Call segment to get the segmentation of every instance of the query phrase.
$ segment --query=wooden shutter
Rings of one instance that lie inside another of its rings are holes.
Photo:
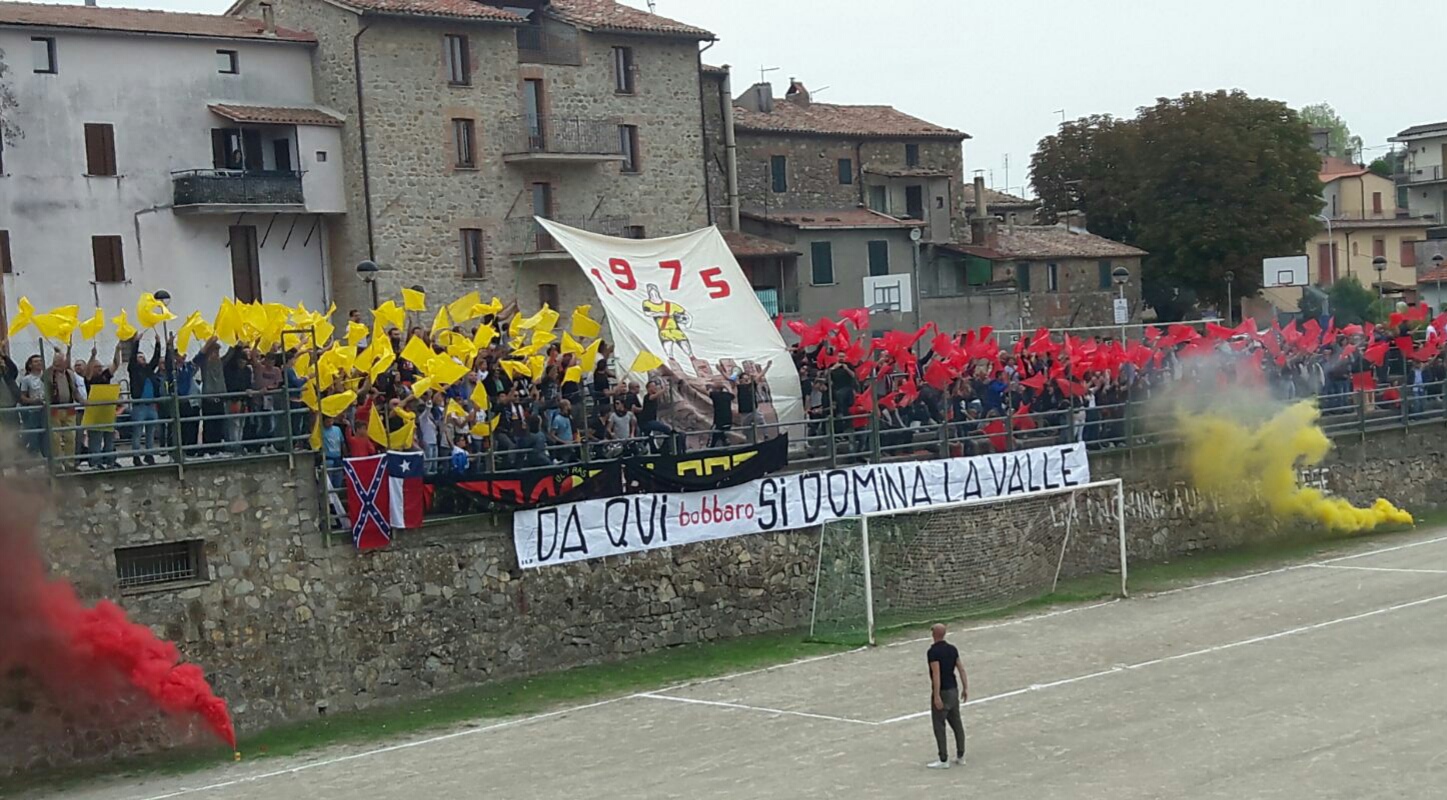
[[[811,243],[811,282],[815,285],[830,285],[835,283],[832,261],[832,248],[830,243],[826,241]]]
[[[1022,292],[1028,292],[1031,290],[1030,273],[1031,262],[1017,262],[1015,268],[1015,274],[1018,290]]]
[[[92,236],[95,281],[101,283],[119,283],[125,281],[125,275],[121,240],[120,236]]]
[[[0,274],[11,274],[13,271],[13,264],[11,259],[10,236],[8,230],[0,230]]]
[[[1111,261],[1106,260],[1099,261],[1099,288],[1103,290],[1108,290],[1112,288],[1113,281]]]
[[[881,276],[889,274],[889,261],[888,242],[884,240],[872,240],[867,243],[868,255],[868,270],[870,276]]]
[[[86,123],[84,127],[86,154],[86,173],[95,176],[113,176],[117,174],[113,127],[109,124]]]
[[[1400,262],[1403,267],[1415,267],[1417,263],[1415,255],[1414,241],[1405,239],[1400,242]]]
[[[219,170],[228,168],[227,140],[226,129],[212,128],[211,134],[213,157],[213,168]]]

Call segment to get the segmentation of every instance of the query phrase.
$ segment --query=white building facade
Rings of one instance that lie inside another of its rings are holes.
[[[1412,217],[1432,217],[1438,224],[1447,223],[1447,121],[1409,127],[1388,140],[1404,145],[1399,171],[1395,178],[1398,189],[1398,205],[1407,208]]]
[[[197,309],[210,318],[224,296],[324,309],[328,299],[327,229],[345,209],[340,115],[314,104],[311,61],[316,39],[308,34],[276,28],[263,20],[87,7],[0,3],[0,46],[19,107],[12,116],[23,136],[0,150],[0,250],[6,315],[13,316],[19,297],[27,297],[38,310],[75,303],[84,317],[100,306],[109,316],[134,307],[141,293],[165,290],[178,317]],[[18,340],[14,353],[34,352],[37,343]],[[115,344],[108,331],[98,343],[103,353]]]

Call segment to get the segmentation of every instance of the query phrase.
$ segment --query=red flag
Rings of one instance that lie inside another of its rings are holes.
[[[874,410],[874,395],[870,390],[857,394],[854,402],[849,411],[850,416],[872,413]]]
[[[1412,321],[1424,321],[1428,319],[1430,310],[1427,304],[1420,302],[1410,308],[1406,313],[1407,320]]]
[[[1228,339],[1235,335],[1236,331],[1230,328],[1227,328],[1216,323],[1208,322],[1206,325],[1206,336],[1211,339],[1218,340],[1223,340]]]
[[[855,308],[851,309],[841,310],[837,313],[839,317],[852,323],[857,331],[863,331],[869,329],[869,313],[867,309],[863,308]]]
[[[1397,348],[1403,355],[1406,359],[1414,359],[1414,342],[1410,336],[1400,336],[1395,339],[1394,343]]]
[[[1008,441],[1006,435],[1006,427],[1003,419],[997,418],[986,424],[982,429],[993,448],[997,452],[1005,452],[1008,447]]]
[[[1353,391],[1372,391],[1376,386],[1376,382],[1372,373],[1368,372],[1354,373],[1351,380]]]
[[[901,398],[901,402],[906,405],[911,404],[918,398],[919,390],[915,381],[911,378],[903,382],[898,388]]]
[[[942,360],[935,359],[925,369],[924,378],[927,384],[937,389],[945,390],[956,376]]]
[[[1379,367],[1383,365],[1389,346],[1387,342],[1381,341],[1368,346],[1364,352],[1364,359],[1369,362]]]
[[[1388,327],[1395,329],[1399,328],[1402,324],[1408,320],[1407,315],[1399,312],[1394,312],[1389,315]]]
[[[1037,373],[1029,377],[1021,380],[1021,385],[1037,391],[1042,391],[1044,387],[1047,378],[1044,373]]]
[[[1341,329],[1341,332],[1349,336],[1361,334],[1363,331],[1363,326],[1356,324],[1348,324]]]
[[[861,363],[854,369],[854,373],[857,379],[862,382],[868,379],[873,372],[876,366],[876,362],[872,361],[866,361]]]
[[[1144,337],[1146,341],[1154,343],[1161,335],[1161,331],[1154,326],[1147,326],[1144,330]]]

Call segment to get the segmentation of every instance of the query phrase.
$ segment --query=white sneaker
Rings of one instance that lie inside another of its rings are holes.
[[[950,769],[950,762],[946,761],[935,761],[925,765],[930,769]]]
[[[966,759],[963,755],[955,758],[952,762],[954,765],[963,766],[966,764]]]

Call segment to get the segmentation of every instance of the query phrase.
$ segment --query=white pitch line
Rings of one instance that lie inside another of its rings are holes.
[[[749,670],[718,676],[688,681],[664,687],[655,691],[662,692],[670,692],[685,688],[750,676],[821,661],[866,651],[870,647],[864,646],[848,650],[791,661],[767,667]]]
[[[1088,605],[1072,607],[1023,617],[1016,619],[968,627],[959,629],[958,633],[964,634],[1024,624],[1058,616],[1109,606],[1121,601],[1117,598]],[[927,636],[913,639],[889,643],[884,647],[896,647],[916,644],[926,641],[930,641],[932,637]]]
[[[1426,540],[1383,548],[1378,548],[1363,552],[1319,561],[1315,564],[1332,564],[1342,561],[1388,553],[1447,541],[1447,535]]]
[[[142,800],[161,800],[210,791],[301,772],[392,752],[399,751],[538,721],[606,705],[633,698],[637,695],[628,695],[507,721],[483,727],[466,729],[428,738],[304,764],[293,767],[196,787],[189,787],[146,798]]]
[[[1379,572],[1398,573],[1430,574],[1447,575],[1447,570],[1408,568],[1399,568],[1377,567],[1329,564],[1322,563],[1310,565],[1316,568],[1338,570],[1353,570]]]
[[[1390,613],[1447,599],[1447,593],[1357,614],[1228,643],[1127,665],[1121,665],[1087,674],[1029,686],[1008,692],[968,701],[963,705],[972,706],[1101,677],[1109,676],[1170,662],[1191,658],[1310,632],[1336,625]],[[931,711],[923,711],[880,721],[876,725],[886,725],[928,716]]]
[[[779,715],[794,716],[828,721],[848,723],[869,726],[874,726],[880,724],[870,721],[812,713],[755,706],[735,703],[688,698],[652,693],[640,693],[635,697],[650,699],[749,711]]]

